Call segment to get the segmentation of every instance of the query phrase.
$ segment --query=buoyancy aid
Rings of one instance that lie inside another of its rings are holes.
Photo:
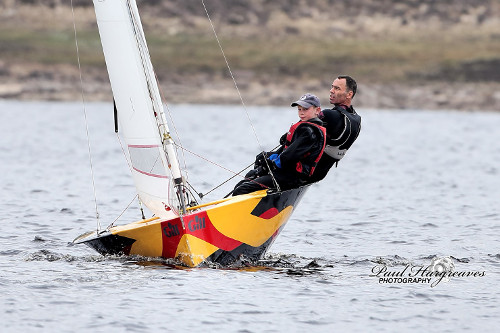
[[[320,144],[318,148],[313,151],[310,151],[302,156],[301,160],[296,163],[295,171],[305,176],[310,177],[313,173],[325,149],[327,136],[326,132],[326,128],[320,125],[313,122],[305,121],[299,121],[291,126],[286,136],[286,140],[284,146],[284,151],[288,148],[292,142],[293,137],[296,131],[299,126],[307,126],[313,129],[320,137]]]
[[[361,118],[352,107],[336,106],[332,110],[338,111],[343,115],[344,125],[340,133],[333,133],[333,130],[330,131],[334,124],[330,124],[326,123],[327,133],[327,144],[324,150],[324,153],[337,160],[341,160],[345,155],[347,151],[358,137],[361,127]]]

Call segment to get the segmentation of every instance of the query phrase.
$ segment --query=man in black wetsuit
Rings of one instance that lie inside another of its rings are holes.
[[[233,191],[233,195],[238,195],[252,192],[263,189],[269,188],[273,189],[277,188],[275,182],[278,184],[280,190],[285,190],[295,188],[310,182],[309,180],[313,174],[316,166],[323,153],[326,143],[326,130],[322,125],[322,121],[316,117],[321,110],[319,98],[309,93],[304,95],[297,101],[291,104],[292,107],[297,106],[300,121],[290,127],[289,131],[280,140],[281,147],[276,151],[272,152],[264,152],[258,155],[256,161],[254,169],[247,173],[244,180],[238,183]]]
[[[327,145],[314,173],[310,179],[310,182],[315,182],[321,180],[325,177],[332,166],[343,158],[346,152],[351,146],[357,138],[361,129],[361,118],[355,111],[351,104],[352,100],[356,93],[357,87],[356,81],[351,76],[339,76],[333,81],[330,93],[330,102],[334,108],[322,110],[318,117],[323,121],[327,131]]]

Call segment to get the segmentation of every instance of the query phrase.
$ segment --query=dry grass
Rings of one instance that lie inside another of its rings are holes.
[[[359,17],[356,22],[348,24],[341,20],[325,25],[310,19],[298,19],[290,22],[285,15],[274,15],[267,25],[227,26],[215,23],[225,52],[233,68],[252,72],[258,77],[269,75],[275,76],[322,77],[339,72],[349,73],[368,82],[413,80],[424,78],[445,68],[458,68],[465,63],[500,58],[500,21],[490,21],[480,26],[467,24],[444,25],[438,21],[430,21],[420,25],[414,22],[402,27],[398,18]],[[0,60],[9,63],[28,62],[46,64],[75,64],[75,46],[72,15],[70,8],[51,8],[42,7],[34,12],[33,8],[20,6],[15,13],[4,13],[4,18],[0,22]],[[159,72],[187,74],[201,71],[210,74],[225,72],[225,63],[207,20],[197,19],[191,21],[191,25],[183,29],[179,20],[166,21],[146,11],[143,19],[153,60]],[[104,64],[92,8],[77,8],[75,13],[82,65],[102,68]]]
[[[219,21],[214,22],[228,60],[240,83],[249,85],[286,84],[328,86],[333,76],[339,74],[349,74],[365,84],[420,85],[443,81],[455,83],[469,81],[500,82],[500,19],[492,18],[480,24],[466,21],[452,24],[433,19],[425,22],[412,21],[402,26],[400,18],[376,15],[329,21],[327,25],[310,18],[288,19],[286,15],[277,13],[265,24],[229,25]],[[20,6],[15,13],[2,12],[0,22],[0,75],[17,76],[14,72],[29,65],[46,66],[47,71],[63,71],[77,66],[72,14],[69,8],[42,8],[40,12]],[[172,77],[179,83],[197,81],[200,74],[208,80],[229,77],[226,65],[207,19],[200,17],[191,18],[187,24],[184,18],[165,19],[150,11],[144,11],[142,17],[153,62],[160,78]],[[89,8],[76,8],[76,24],[81,63],[86,71],[99,75],[98,80],[105,80],[104,61],[93,9]],[[23,80],[24,75],[17,75],[19,80]]]

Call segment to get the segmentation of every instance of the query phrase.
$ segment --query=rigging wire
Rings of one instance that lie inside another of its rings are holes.
[[[172,113],[166,101],[166,99],[163,93],[163,90],[160,85],[158,78],[155,72],[155,76],[157,84],[161,99],[165,101],[165,102],[161,104],[163,105],[167,112],[170,122],[170,123],[173,127],[176,138],[176,139],[181,147],[183,146],[182,143],[181,138],[174,121],[173,120]],[[183,150],[181,150],[182,154],[182,162],[184,165],[184,171],[186,175],[186,181],[188,181],[189,177],[189,175],[185,156]],[[175,140],[171,139],[173,140],[175,145],[175,141]],[[177,144],[176,146],[177,149]]]
[[[237,176],[239,176],[245,179],[253,182],[262,186],[266,188],[268,188],[268,186],[262,184],[252,179],[247,178],[241,175],[242,172],[254,165],[253,161],[251,164],[247,166],[243,169],[218,185],[213,188],[205,193],[199,193],[198,195],[202,198],[215,190],[223,185]],[[279,145],[272,149],[272,151],[273,151],[279,147],[281,145]],[[225,196],[225,198],[231,194],[234,190],[229,193],[229,194]]]
[[[94,196],[94,200],[96,216],[97,226],[97,232],[101,231],[101,226],[99,218],[99,214],[97,200],[95,181],[93,166],[92,157],[92,153],[90,141],[89,129],[86,108],[84,89],[81,66],[78,41],[77,34],[76,24],[74,11],[73,0],[71,0],[71,6],[73,23],[75,43],[76,49],[79,74],[81,93],[83,112],[85,121],[86,135],[87,140],[89,161],[91,174],[93,192]]]
[[[254,165],[254,162],[251,163],[251,164],[247,166],[239,172],[235,174],[229,178],[205,193],[199,193],[200,197],[203,197],[207,195],[220,187],[237,176],[238,176],[247,169],[253,165]],[[242,177],[246,179],[246,178],[242,176]],[[260,184],[263,186],[266,186],[264,185]],[[232,190],[231,193],[233,192]],[[267,189],[267,186],[266,187]]]
[[[249,115],[247,108],[240,91],[235,78],[233,74],[230,66],[220,41],[217,34],[209,13],[205,5],[204,0],[201,1],[215,37],[223,57],[238,94],[246,115],[251,127],[257,142],[260,150],[264,152],[263,146],[261,144],[254,126]],[[267,166],[274,183],[280,192],[280,189],[278,182],[276,180],[267,160],[266,158],[265,162]]]
[[[260,185],[265,188],[269,188],[268,186],[247,178],[241,175],[241,173],[253,165],[254,165],[254,162],[247,166],[245,168],[238,172],[236,172],[221,165],[215,162],[184,147],[176,144],[175,142],[174,145],[178,146],[179,149],[186,151],[191,154],[207,162],[212,164],[233,174],[233,176],[223,182],[210,190],[207,193],[203,194],[196,191],[201,200],[204,196],[205,196],[226,183],[232,179],[237,176],[239,176],[244,179],[251,181]],[[278,146],[277,147],[273,149],[273,150],[277,148]],[[192,187],[189,183],[188,184]]]
[[[188,149],[176,143],[173,144],[177,146],[177,147],[188,152],[189,153],[201,159],[229,172],[233,174],[237,175],[238,173],[219,164],[207,158]]]
[[[115,219],[111,224],[107,226],[106,230],[108,230],[114,226],[114,225],[127,210],[129,209],[130,205],[134,202],[137,197],[138,199],[138,194],[135,194],[135,195],[129,203]],[[142,204],[141,206],[141,211],[142,209]],[[144,220],[144,217],[143,218]]]

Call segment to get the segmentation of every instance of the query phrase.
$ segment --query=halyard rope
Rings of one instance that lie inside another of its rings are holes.
[[[263,147],[261,144],[254,126],[252,122],[240,91],[235,78],[233,74],[230,66],[220,41],[217,34],[209,13],[205,5],[204,0],[201,1],[215,37],[223,57],[238,94],[246,115],[251,127],[259,147],[261,151],[264,151]],[[280,187],[276,180],[270,167],[267,159],[264,159],[274,183],[277,187],[278,191],[280,191]]]
[[[90,140],[89,129],[86,109],[84,89],[81,66],[78,43],[77,34],[76,24],[74,11],[73,0],[71,0],[72,17],[73,21],[74,34],[78,65],[80,82],[81,94],[82,101],[83,107],[83,112],[85,121],[86,135],[87,140],[89,161],[91,174],[93,192],[94,196],[94,201],[96,214],[97,228],[98,233],[101,229],[101,225],[100,225],[98,208],[97,201],[96,189],[94,175],[92,159],[92,154]]]

